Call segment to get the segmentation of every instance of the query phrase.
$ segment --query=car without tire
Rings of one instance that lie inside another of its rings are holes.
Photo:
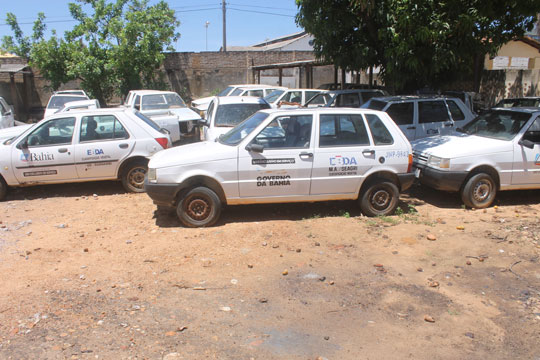
[[[388,215],[396,209],[400,191],[406,190],[414,180],[412,170],[412,150],[409,142],[393,121],[383,112],[361,109],[316,109],[262,110],[256,113],[223,135],[215,142],[202,142],[165,150],[151,157],[145,187],[147,193],[158,207],[175,209],[180,221],[187,227],[210,226],[218,220],[223,205],[325,201],[332,200],[357,200],[363,213],[369,216]]]
[[[56,114],[28,127],[18,136],[4,141],[0,146],[0,200],[5,197],[8,187],[18,187],[42,184],[67,183],[100,180],[121,180],[127,191],[142,192],[147,168],[148,157],[163,149],[171,146],[171,141],[167,132],[159,128],[157,124],[142,114],[126,109],[97,109]]]
[[[512,109],[492,109],[476,118],[453,135],[433,137],[412,141],[415,173],[421,183],[439,190],[454,192],[460,192],[462,200],[466,206],[473,208],[486,208],[492,204],[499,190],[540,189],[540,108],[514,108]]]

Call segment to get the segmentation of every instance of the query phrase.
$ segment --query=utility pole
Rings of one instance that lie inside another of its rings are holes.
[[[225,52],[227,51],[226,42],[226,2],[227,1],[223,0],[222,3],[223,22],[223,51]]]
[[[206,51],[208,51],[208,27],[210,23],[209,21],[206,21],[205,25],[206,31]]]

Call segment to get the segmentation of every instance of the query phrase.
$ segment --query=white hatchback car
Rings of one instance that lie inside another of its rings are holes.
[[[68,93],[54,93],[50,98],[45,110],[44,117],[45,118],[52,115],[58,111],[63,108],[65,103],[70,102],[84,100],[89,100],[88,96],[84,95]]]
[[[371,216],[391,214],[398,206],[399,192],[407,189],[415,179],[412,170],[412,152],[410,144],[404,135],[386,113],[361,109],[317,109],[280,110],[262,110],[253,115],[214,142],[200,142],[166,150],[151,157],[145,189],[156,205],[176,209],[177,215],[183,224],[190,227],[209,226],[218,221],[222,204],[232,205],[240,204],[300,202],[357,199],[364,214]]]
[[[4,142],[0,147],[0,199],[5,198],[8,187],[15,187],[44,184],[120,179],[127,191],[142,192],[149,157],[159,151],[172,146],[168,133],[164,132],[151,120],[139,113],[126,109],[98,109],[78,112],[56,114],[39,122],[28,128],[20,135]]]

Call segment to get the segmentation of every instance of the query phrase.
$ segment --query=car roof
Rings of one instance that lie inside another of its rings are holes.
[[[371,109],[363,108],[350,108],[342,107],[338,108],[320,107],[314,108],[302,108],[274,109],[270,109],[260,110],[260,112],[271,114],[280,113],[293,115],[307,113],[334,113],[338,114],[351,113],[383,113],[380,111]]]
[[[421,100],[427,100],[434,99],[432,100],[441,99],[449,99],[462,101],[460,99],[455,97],[449,96],[439,95],[435,96],[425,95],[397,95],[395,96],[390,96],[376,97],[372,98],[372,100],[376,100],[390,102],[406,101]]]
[[[172,91],[151,90],[150,90],[131,90],[132,93],[139,95],[157,94],[172,93],[176,94],[176,92]]]
[[[98,115],[105,114],[113,114],[130,112],[133,113],[133,110],[129,108],[121,107],[116,107],[112,108],[105,108],[91,109],[87,109],[79,111],[76,112],[77,115],[82,114]],[[69,116],[68,113],[56,113],[47,118],[50,118],[59,116],[64,117]]]
[[[262,98],[258,97],[250,96],[228,96],[226,97],[214,97],[216,98],[219,105],[228,104],[240,104],[244,103],[249,104],[267,104],[267,101]]]
[[[267,88],[272,87],[270,88],[276,87],[280,87],[276,85],[260,84],[235,84],[233,85],[229,85],[226,87],[235,87],[239,88],[250,87],[256,87]]]
[[[330,94],[337,94],[352,93],[356,93],[375,92],[384,93],[383,90],[379,89],[346,89],[342,90],[328,90],[322,91],[323,93]]]
[[[518,112],[530,114],[540,113],[540,108],[538,107],[514,107],[506,108],[496,107],[489,110],[487,112],[496,110],[499,111],[503,111]]]
[[[77,98],[81,98],[88,99],[88,96],[80,94],[73,94],[59,93],[55,93],[51,95],[51,99],[53,97],[62,97],[71,98],[69,97]]]

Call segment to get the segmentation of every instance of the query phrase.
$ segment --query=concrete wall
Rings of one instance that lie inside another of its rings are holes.
[[[480,94],[486,106],[492,106],[502,99],[512,97],[535,96],[540,96],[540,88],[539,84],[540,78],[540,69],[532,70],[487,70],[483,72],[480,90]]]

